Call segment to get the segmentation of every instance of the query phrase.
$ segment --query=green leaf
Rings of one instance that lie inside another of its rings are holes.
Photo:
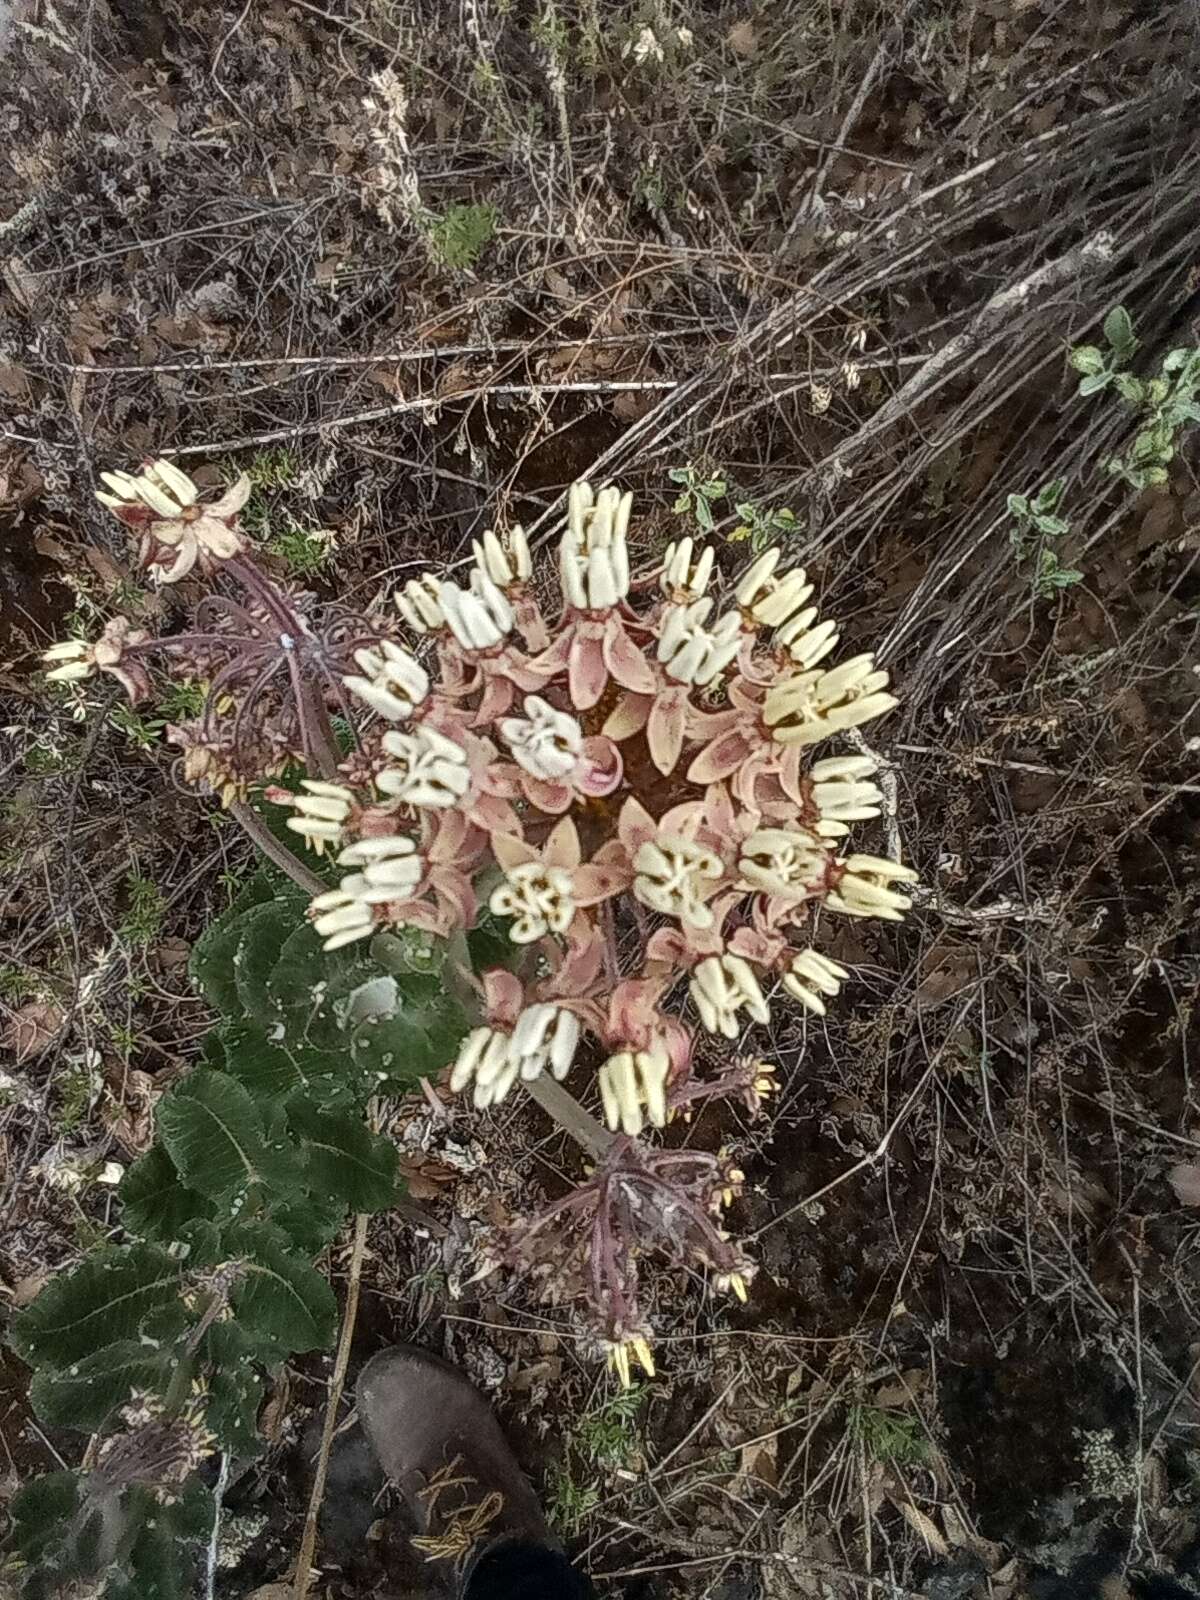
[[[1039,514],[1034,514],[1034,523],[1039,532],[1049,538],[1058,538],[1069,532],[1069,524],[1064,520],[1054,516]]]
[[[1089,375],[1082,378],[1078,387],[1078,393],[1081,397],[1091,395],[1104,389],[1110,381],[1110,374],[1106,371],[1101,373]]]
[[[694,511],[697,524],[704,532],[711,532],[715,525],[712,511],[708,501],[701,495],[696,495]]]
[[[1010,493],[1007,497],[1006,503],[1009,514],[1019,520],[1028,520],[1031,514],[1030,502],[1026,496],[1020,494]]]
[[[12,1344],[18,1355],[31,1364],[66,1366],[115,1341],[136,1337],[145,1318],[153,1311],[178,1299],[180,1284],[179,1267],[171,1257],[153,1245],[141,1244],[130,1247],[101,1249],[71,1272],[53,1279],[12,1324]]]
[[[1081,346],[1071,349],[1069,357],[1070,363],[1077,372],[1086,375],[1096,375],[1104,372],[1106,364],[1104,356],[1099,348],[1092,346]]]
[[[441,1070],[452,1059],[468,1029],[468,1021],[458,1001],[435,980],[413,977],[401,983],[393,978],[396,987],[391,1011],[381,1005],[382,991],[371,984],[371,1009],[364,1010],[362,994],[365,984],[337,1002],[345,1018],[355,1065],[381,1083],[404,1088]]]
[[[354,1114],[323,1111],[301,1101],[289,1107],[289,1121],[304,1141],[308,1177],[313,1190],[318,1194],[327,1192],[341,1198],[356,1212],[380,1211],[394,1202],[397,1190],[397,1151],[390,1141],[370,1132]]]
[[[76,1472],[63,1471],[40,1476],[22,1486],[9,1502],[8,1511],[11,1527],[10,1537],[13,1548],[29,1563],[34,1563],[60,1545],[66,1526],[79,1508],[81,1497],[80,1477]]]
[[[1126,373],[1119,373],[1114,376],[1114,384],[1120,396],[1128,403],[1134,405],[1140,405],[1145,397],[1145,391],[1142,382],[1132,374]]]
[[[178,1238],[181,1229],[188,1222],[211,1215],[212,1209],[208,1201],[185,1185],[163,1145],[156,1144],[128,1168],[118,1190],[122,1206],[121,1222],[128,1233],[168,1245]]]
[[[232,906],[213,922],[194,944],[189,961],[189,974],[193,983],[213,1008],[224,1015],[234,1017],[241,1016],[241,1007],[237,996],[233,960],[239,939],[243,912]]]
[[[215,1323],[208,1333],[204,1353],[215,1369],[209,1379],[208,1400],[205,1409],[205,1424],[214,1434],[221,1448],[246,1456],[256,1456],[262,1447],[257,1428],[257,1417],[263,1391],[262,1377],[253,1365],[258,1353],[237,1322]]]
[[[353,972],[360,983],[377,971],[361,954],[350,949],[333,953],[322,951],[320,938],[306,922],[286,939],[267,986],[268,997],[283,1019],[284,1039],[292,1049],[302,1045],[322,1050],[344,1048],[341,1026],[332,1004],[333,990]]]
[[[1065,479],[1057,478],[1044,485],[1036,497],[1033,508],[1040,513],[1053,513],[1061,500],[1065,489]]]
[[[60,1370],[43,1369],[35,1374],[30,1387],[30,1400],[39,1419],[48,1426],[70,1427],[85,1431],[98,1430],[113,1411],[128,1400],[134,1389],[163,1393],[174,1370],[170,1349],[156,1348],[137,1339],[124,1339],[109,1345]]]
[[[280,1045],[270,1042],[262,1030],[252,1025],[234,1025],[222,1031],[224,1070],[239,1081],[256,1099],[270,1101],[282,1099],[303,1086],[304,1079],[291,1053]]]
[[[198,1069],[166,1095],[157,1107],[156,1120],[161,1141],[186,1183],[208,1197],[219,1201],[240,1193],[263,1176],[268,1165],[260,1116],[246,1089],[228,1074],[205,1068]]]
[[[272,1224],[285,1234],[290,1245],[310,1258],[317,1256],[337,1237],[346,1220],[347,1208],[345,1201],[334,1195],[306,1192],[288,1203],[275,1205],[272,1209]]]
[[[227,1241],[234,1255],[245,1258],[245,1275],[231,1298],[235,1315],[251,1333],[267,1336],[292,1353],[326,1347],[333,1341],[337,1318],[336,1302],[330,1284],[302,1257],[289,1253],[283,1246],[278,1230],[263,1225],[249,1224],[231,1232]]]
[[[1144,475],[1145,486],[1163,486],[1169,481],[1169,471],[1164,467],[1157,466],[1147,469]]]
[[[1123,306],[1116,306],[1106,317],[1103,324],[1103,331],[1105,339],[1116,354],[1126,360],[1136,347],[1137,343],[1129,314]]]
[[[268,991],[268,982],[286,940],[304,920],[303,901],[278,899],[255,907],[245,915],[233,961],[236,993],[242,1009],[252,1020],[268,1027],[278,1021],[278,1014]]]

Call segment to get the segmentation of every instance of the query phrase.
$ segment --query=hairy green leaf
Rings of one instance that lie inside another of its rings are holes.
[[[186,1223],[211,1215],[211,1205],[204,1197],[185,1185],[165,1148],[160,1144],[155,1144],[128,1168],[119,1188],[119,1197],[122,1203],[122,1223],[128,1234],[167,1244],[175,1240]]]
[[[1072,366],[1077,372],[1086,375],[1095,375],[1104,371],[1106,364],[1104,356],[1100,349],[1094,346],[1080,346],[1071,350],[1069,358]]]
[[[115,1341],[135,1337],[149,1313],[178,1299],[180,1284],[179,1266],[165,1251],[146,1243],[126,1248],[109,1248],[97,1252],[70,1272],[52,1280],[26,1309],[17,1315],[12,1326],[12,1346],[23,1359],[34,1365],[66,1366]]]
[[[322,1110],[304,1102],[294,1102],[287,1112],[293,1127],[303,1140],[310,1184],[315,1193],[330,1193],[342,1199],[355,1211],[383,1210],[395,1200],[397,1183],[397,1153],[391,1142],[367,1130],[360,1116],[348,1113]]]
[[[241,1007],[249,1018],[268,1028],[278,1020],[278,1013],[267,991],[268,981],[285,941],[303,921],[303,901],[279,898],[255,907],[243,919],[234,960],[236,990]]]
[[[1135,337],[1132,322],[1126,309],[1122,306],[1116,306],[1104,319],[1103,328],[1104,336],[1110,347],[1119,358],[1126,359],[1132,354],[1138,343]]]
[[[157,1109],[156,1120],[161,1140],[180,1174],[189,1185],[213,1199],[222,1200],[241,1192],[263,1177],[268,1167],[261,1118],[247,1090],[228,1074],[209,1069],[198,1069],[163,1098]]]
[[[157,1348],[138,1339],[119,1340],[60,1370],[44,1368],[35,1374],[30,1387],[30,1400],[39,1419],[48,1426],[69,1427],[87,1431],[98,1429],[115,1408],[127,1402],[133,1389],[163,1393],[174,1369],[170,1349]]]
[[[259,1224],[248,1224],[230,1232],[226,1239],[232,1254],[245,1259],[245,1273],[231,1300],[235,1314],[252,1334],[262,1334],[292,1352],[326,1347],[332,1342],[336,1326],[336,1304],[330,1284],[305,1259],[286,1250],[278,1230]]]

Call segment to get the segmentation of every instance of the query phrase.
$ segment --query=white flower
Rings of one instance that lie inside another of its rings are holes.
[[[752,1020],[762,1023],[769,1022],[769,1011],[754,973],[745,959],[729,954],[707,957],[694,968],[690,984],[690,993],[706,1029],[730,1039],[736,1038],[739,1031],[737,1012],[744,1006]]]
[[[643,26],[632,44],[632,52],[635,62],[640,65],[650,60],[660,64],[664,58],[663,48],[652,28]],[[627,54],[631,48],[628,44],[622,54]]]
[[[627,535],[632,493],[621,494],[614,486],[604,487],[596,497],[587,482],[573,484],[568,496],[568,527],[560,546],[560,575],[564,597],[570,606],[579,610],[607,610],[617,605],[628,593],[630,580]]]
[[[426,672],[409,652],[389,639],[381,639],[376,646],[356,650],[354,658],[363,675],[352,675],[342,678],[346,687],[373,710],[390,721],[406,721],[429,694],[429,679]]]
[[[877,763],[873,757],[864,755],[846,755],[824,758],[812,764],[808,774],[814,783],[870,778],[877,770]]]
[[[815,825],[817,832],[824,838],[844,837],[849,831],[849,823],[880,816],[882,796],[877,786],[870,781],[840,780],[816,783],[812,791],[812,798],[820,814]]]
[[[473,1102],[479,1110],[503,1100],[517,1079],[520,1063],[510,1055],[510,1036],[505,1032],[482,1026],[471,1031],[463,1041],[452,1069],[449,1084],[451,1091],[457,1093],[473,1082]]]
[[[454,806],[467,792],[471,784],[467,753],[454,742],[429,726],[423,725],[406,734],[389,729],[382,739],[383,749],[400,764],[379,771],[375,781],[381,791],[410,806],[444,809]]]
[[[914,870],[893,861],[868,855],[853,855],[835,864],[845,869],[836,889],[827,896],[825,903],[830,909],[856,916],[901,921],[905,912],[911,908],[911,900],[890,887],[895,883],[915,883],[919,875]]]
[[[84,640],[69,640],[55,644],[43,652],[41,658],[44,663],[51,664],[51,669],[45,673],[46,681],[57,682],[81,681],[92,676],[96,669],[92,646]]]
[[[198,500],[199,489],[189,476],[165,459],[159,459],[138,476],[116,471],[100,473],[101,481],[107,485],[111,493],[96,492],[96,499],[113,510],[139,502],[165,519],[177,519]]]
[[[525,583],[531,575],[532,565],[528,542],[521,525],[514,525],[505,535],[499,536],[491,529],[485,531],[482,541],[473,541],[474,557],[480,572],[494,584],[504,589]]]
[[[322,893],[310,902],[309,912],[314,930],[323,939],[323,950],[332,951],[373,933],[377,924],[374,906],[360,899],[356,891],[364,885],[359,874],[343,881],[339,888]]]
[[[583,731],[578,721],[570,714],[556,710],[539,696],[531,695],[524,699],[525,718],[504,718],[499,721],[499,731],[508,744],[517,763],[533,777],[546,781],[562,780],[576,767],[583,740]]]
[[[813,592],[813,586],[807,579],[804,569],[796,569],[777,578],[773,575],[781,554],[780,548],[776,545],[756,559],[740,580],[735,590],[736,600],[754,623],[768,627],[780,627],[801,610]]]
[[[711,631],[703,626],[713,604],[711,598],[702,598],[689,605],[672,605],[664,609],[656,655],[669,676],[684,684],[708,685],[724,670],[738,653],[741,637],[739,616],[735,613],[724,616]]]
[[[407,581],[401,590],[393,594],[393,601],[405,621],[415,632],[422,635],[445,626],[445,619],[439,602],[440,580],[428,572],[419,578]]]
[[[646,1121],[657,1128],[665,1126],[667,1119],[665,1089],[670,1063],[665,1045],[657,1040],[649,1050],[620,1052],[608,1058],[597,1075],[607,1127],[614,1132],[619,1129],[632,1137],[640,1134]]]
[[[816,951],[809,949],[793,955],[789,969],[782,975],[782,984],[801,1003],[818,1015],[825,1016],[826,1007],[822,996],[836,997],[842,982],[851,975],[845,968]]]
[[[564,933],[573,919],[575,907],[572,895],[572,874],[564,868],[544,865],[539,862],[522,863],[507,870],[506,881],[493,890],[489,903],[490,909],[497,915],[515,918],[509,933],[514,943],[525,944],[543,937],[549,932]]]
[[[776,635],[776,642],[787,649],[794,663],[806,671],[813,668],[836,648],[840,635],[835,622],[827,621],[813,625],[817,614],[817,607],[808,607],[793,617],[779,629]]]
[[[439,602],[446,622],[460,646],[465,650],[476,651],[492,649],[501,643],[512,627],[514,619],[512,608],[506,596],[486,573],[476,570],[471,575],[469,591],[444,581],[438,591]]]
[[[198,502],[199,489],[189,477],[167,460],[159,459],[138,476],[120,472],[100,474],[111,492],[96,491],[99,500],[119,515],[135,507],[148,509],[155,516],[149,525],[149,551],[162,546],[174,552],[171,560],[151,559],[149,569],[161,583],[173,583],[189,575],[202,551],[210,558],[224,561],[240,553],[245,542],[231,524],[251,494],[250,478],[244,473],[217,499],[204,506]]]
[[[763,718],[778,743],[812,744],[832,733],[860,725],[894,707],[900,702],[886,691],[888,672],[876,669],[873,655],[863,653],[828,671],[813,670],[800,673],[768,691],[764,705]]]
[[[521,1013],[513,1030],[509,1054],[519,1063],[519,1075],[522,1081],[532,1081],[547,1069],[557,1081],[566,1077],[572,1064],[579,1037],[579,1021],[572,1012],[552,1004],[544,1003],[526,1007]]]
[[[821,839],[803,830],[761,829],[750,835],[742,844],[738,864],[739,877],[752,889],[782,898],[803,899],[823,888],[829,855]]]
[[[298,814],[286,819],[286,826],[304,837],[317,854],[322,854],[327,845],[335,845],[341,842],[345,823],[355,803],[354,793],[343,785],[305,778],[301,783],[305,793],[292,795],[289,802]]]
[[[677,604],[684,605],[703,597],[707,589],[714,563],[714,551],[711,545],[705,544],[695,553],[696,557],[693,565],[694,542],[690,536],[669,544],[665,553],[660,581],[664,593]]]
[[[639,846],[634,858],[635,875],[632,891],[637,899],[652,909],[676,918],[688,926],[705,930],[713,925],[713,912],[704,902],[714,893],[724,870],[721,861],[711,850],[680,836],[660,837],[655,841],[648,841]]]
[[[353,888],[357,899],[369,905],[407,898],[415,889],[424,875],[425,863],[412,839],[402,835],[388,835],[361,839],[341,852],[337,859],[340,866],[363,866],[363,872],[343,881],[342,888]]]
[[[485,1026],[474,1029],[463,1041],[450,1075],[449,1088],[457,1093],[473,1082],[473,1103],[479,1110],[502,1101],[517,1081],[531,1081],[547,1070],[559,1081],[568,1074],[579,1038],[579,1022],[571,1012],[552,1004],[535,1004],[522,1010],[511,1033]]]

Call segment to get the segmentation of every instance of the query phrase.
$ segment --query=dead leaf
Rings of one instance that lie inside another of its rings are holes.
[[[162,155],[167,151],[174,135],[178,129],[179,119],[178,114],[170,105],[160,104],[153,108],[151,127],[151,142],[157,154]]]
[[[0,394],[7,398],[22,402],[29,398],[29,382],[26,374],[22,368],[6,362],[0,362]]]
[[[33,311],[41,292],[39,278],[27,268],[20,256],[12,255],[0,270],[8,286],[22,308],[28,311]]]
[[[751,58],[757,53],[758,39],[751,19],[744,19],[732,25],[726,37],[726,41],[734,53],[744,58]]]
[[[1181,1204],[1192,1206],[1200,1206],[1200,1163],[1182,1163],[1175,1166],[1167,1175],[1168,1181]]]
[[[930,1518],[907,1500],[897,1500],[893,1497],[889,1497],[908,1523],[921,1537],[932,1552],[942,1557],[949,1556],[950,1548],[942,1534]]]
[[[282,1436],[283,1427],[287,1414],[291,1391],[290,1380],[285,1369],[275,1384],[272,1394],[262,1408],[258,1420],[259,1430],[269,1443],[277,1444]]]
[[[740,1475],[772,1488],[777,1487],[777,1455],[778,1435],[769,1438],[744,1445],[740,1449],[739,1471]]]
[[[17,1280],[9,1297],[11,1306],[15,1309],[20,1309],[30,1304],[54,1275],[49,1269],[22,1277]]]
[[[61,1007],[50,1001],[31,1001],[20,1008],[7,1020],[0,1035],[0,1043],[12,1052],[15,1062],[20,1063],[39,1055],[53,1043],[63,1023],[64,1013]]]

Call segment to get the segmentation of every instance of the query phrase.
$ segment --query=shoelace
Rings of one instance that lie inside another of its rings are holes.
[[[442,1534],[435,1536],[414,1536],[410,1544],[424,1555],[426,1561],[449,1560],[461,1568],[479,1540],[503,1509],[505,1497],[498,1491],[493,1491],[472,1506],[464,1505],[448,1516]],[[430,1478],[427,1486],[418,1497],[427,1503],[428,1516],[433,1519],[439,1498],[448,1490],[468,1487],[478,1482],[475,1477],[458,1472],[463,1460],[460,1454]]]

